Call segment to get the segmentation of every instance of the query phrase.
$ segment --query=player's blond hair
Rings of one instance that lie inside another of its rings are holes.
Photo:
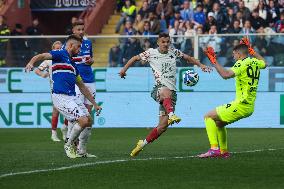
[[[52,45],[52,49],[53,51],[56,45],[61,45],[62,47],[62,42],[60,41],[55,41]]]

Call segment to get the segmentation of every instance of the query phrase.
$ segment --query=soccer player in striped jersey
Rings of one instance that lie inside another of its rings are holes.
[[[82,37],[77,35],[70,35],[66,40],[66,44],[64,49],[53,51],[46,53],[39,54],[33,57],[26,66],[26,71],[32,70],[35,63],[39,61],[48,60],[52,60],[52,79],[53,83],[52,96],[52,100],[55,107],[66,119],[74,125],[70,137],[64,146],[66,154],[69,158],[76,158],[77,156],[74,146],[75,141],[83,130],[88,127],[90,128],[92,125],[92,119],[87,109],[83,103],[76,97],[75,86],[76,84],[82,93],[92,104],[97,112],[97,116],[100,113],[101,107],[97,105],[92,95],[80,77],[79,72],[76,66],[72,61],[71,57],[76,56],[80,52],[80,48],[82,43]]]
[[[158,48],[155,49],[151,48],[144,52],[131,58],[124,67],[120,70],[120,77],[125,78],[127,69],[137,61],[141,61],[144,63],[149,63],[152,69],[155,80],[155,85],[151,93],[152,98],[158,103],[160,104],[160,108],[159,123],[149,134],[144,140],[139,140],[136,147],[132,151],[130,155],[133,157],[137,155],[144,147],[146,145],[152,142],[158,138],[162,133],[166,131],[168,126],[181,121],[179,117],[174,114],[175,107],[177,99],[176,88],[176,63],[177,59],[182,58],[188,62],[198,66],[204,71],[208,72],[212,70],[210,68],[200,63],[198,60],[183,53],[179,49],[170,48],[170,36],[165,33],[160,33],[158,39]]]
[[[94,99],[96,95],[95,80],[92,68],[92,64],[94,63],[93,56],[92,41],[88,39],[85,35],[85,29],[84,22],[80,20],[78,21],[73,23],[72,28],[73,35],[74,34],[78,35],[83,38],[80,51],[73,59],[78,69],[83,81],[88,89],[92,95]],[[77,149],[77,156],[80,157],[96,157],[95,155],[88,153],[87,152],[87,144],[90,139],[92,127],[86,127],[81,133],[79,137],[79,141]],[[92,110],[93,106],[91,102],[83,95],[77,86],[75,86],[76,96],[81,100],[88,110],[90,114]],[[72,128],[72,124],[68,125]]]
[[[38,75],[44,78],[45,78],[49,77],[51,90],[52,90],[52,60],[46,60],[42,62],[34,72]],[[59,113],[59,112],[53,105],[51,124],[52,127],[51,132],[51,137],[52,141],[59,142],[60,140],[57,135],[57,128]],[[59,41],[55,41],[52,46],[52,50],[60,50],[62,47],[62,43]],[[63,139],[64,141],[66,137],[67,127],[67,122],[65,121],[61,129],[63,137]]]

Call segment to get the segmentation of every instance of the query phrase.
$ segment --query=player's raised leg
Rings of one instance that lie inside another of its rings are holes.
[[[174,123],[179,123],[181,120],[181,118],[180,118],[174,114],[174,109],[172,95],[173,97],[173,91],[166,87],[161,87],[159,91],[158,91],[160,98],[160,102],[163,106],[165,110],[168,115],[168,124],[171,125]]]

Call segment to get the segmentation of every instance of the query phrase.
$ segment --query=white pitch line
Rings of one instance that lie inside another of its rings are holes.
[[[82,167],[94,166],[95,165],[105,164],[116,163],[134,161],[142,161],[159,160],[178,159],[196,158],[198,156],[177,156],[175,157],[161,157],[153,158],[133,159],[126,159],[110,160],[93,162],[89,163],[77,164],[69,166],[60,167],[58,168],[46,169],[34,170],[21,172],[9,173],[4,174],[0,175],[0,179],[2,178],[19,175],[24,175],[36,173],[40,173],[47,172],[64,170]],[[280,148],[276,149],[268,148],[270,149],[264,149],[252,150],[237,152],[232,152],[230,153],[237,154],[252,153],[259,152],[270,151],[274,151],[283,150],[284,148]]]

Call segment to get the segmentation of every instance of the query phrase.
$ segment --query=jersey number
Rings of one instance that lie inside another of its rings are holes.
[[[260,74],[260,69],[259,71],[258,66],[256,66],[256,70],[255,70],[250,66],[248,66],[247,71],[247,76],[252,79],[252,81],[247,83],[252,86],[254,84],[255,80],[259,80]]]

